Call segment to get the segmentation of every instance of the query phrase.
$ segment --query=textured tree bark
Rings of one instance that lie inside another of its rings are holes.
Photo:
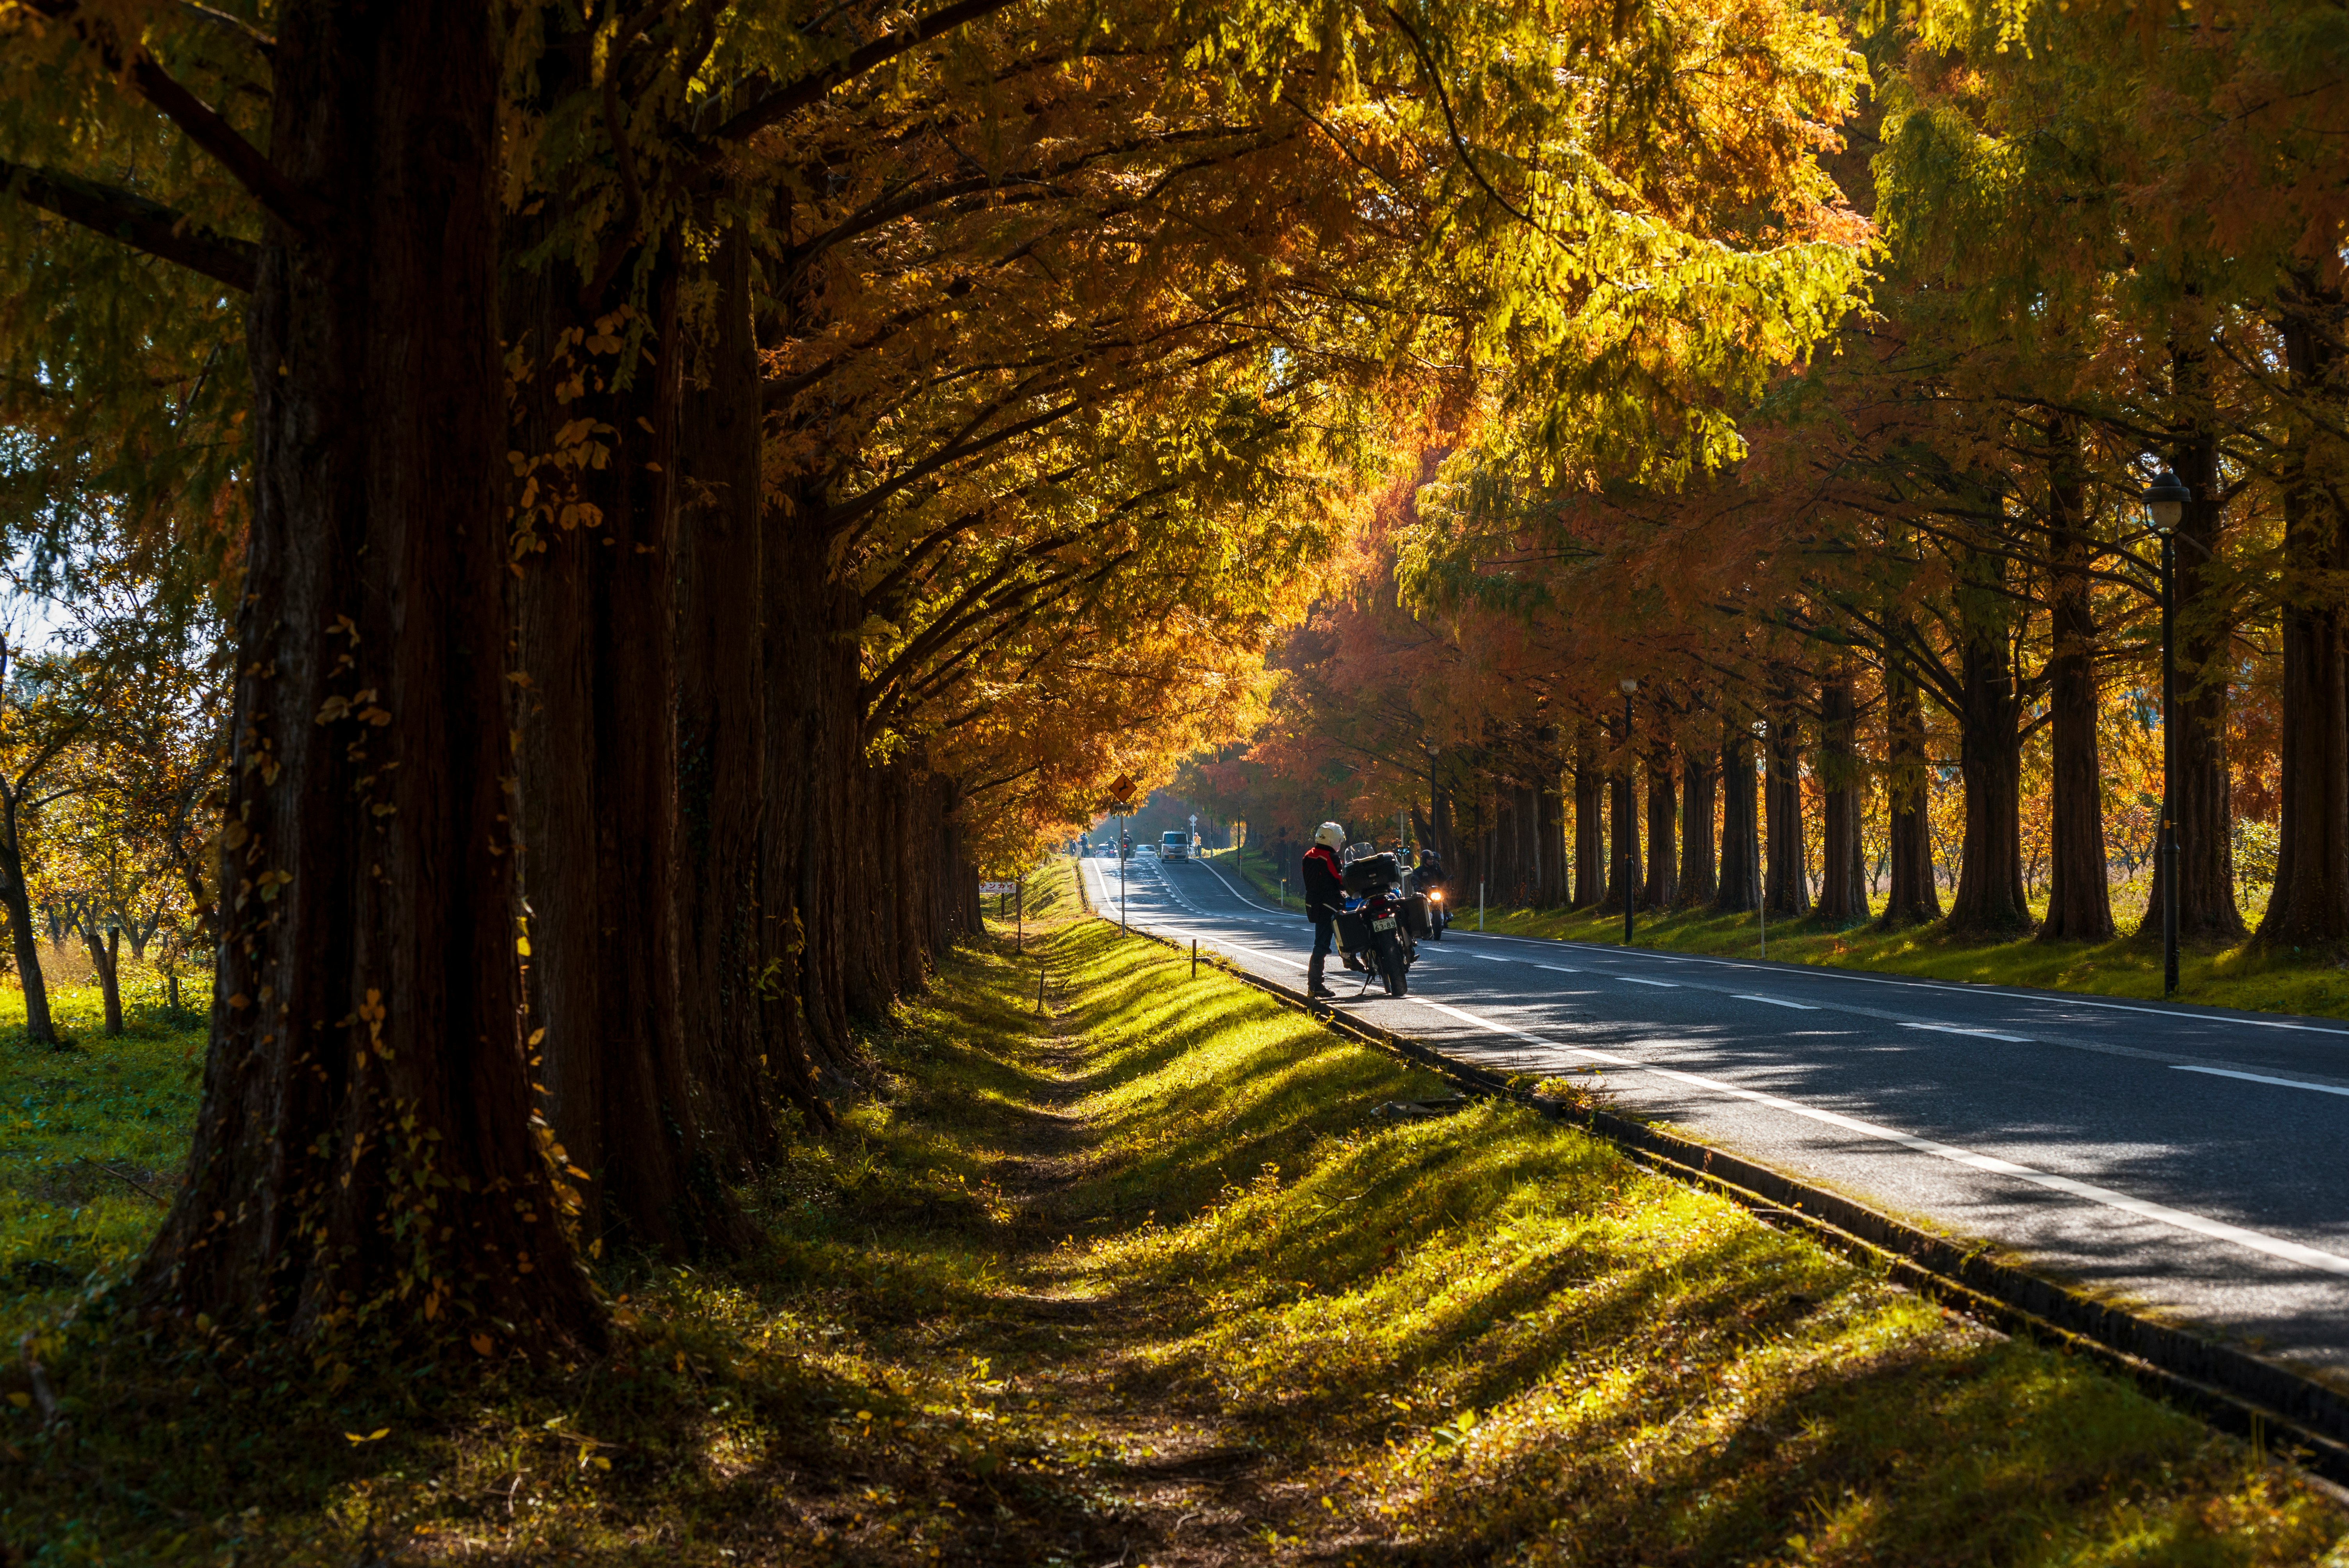
[[[100,984],[103,1018],[102,1032],[109,1037],[121,1037],[124,1028],[119,985],[119,958],[120,936],[119,929],[101,929],[94,918],[77,923],[95,974]]]
[[[1537,787],[1537,852],[1540,858],[1539,904],[1546,908],[1560,908],[1568,903],[1569,885],[1567,871],[1563,802],[1555,749],[1545,749],[1543,756],[1548,767]]]
[[[1630,738],[1621,728],[1620,720],[1609,719],[1609,731],[1615,743],[1619,760],[1609,776],[1611,852],[1609,858],[1609,878],[1603,907],[1621,911],[1627,898],[1635,901],[1641,878],[1638,816],[1634,785],[1635,757]]]
[[[2089,574],[2092,559],[2085,475],[2080,458],[2077,417],[2060,412],[2050,416],[2050,551],[2052,561],[2050,684],[2051,767],[2051,874],[2048,913],[2038,935],[2044,940],[2102,942],[2115,935],[2104,831],[2097,735],[2098,700],[2095,665],[2096,634]]]
[[[1578,725],[1571,772],[1575,808],[1575,876],[1571,907],[1578,910],[1595,907],[1602,902],[1607,878],[1607,843],[1604,817],[1605,781],[1599,767],[1592,727],[1587,719]]]
[[[717,295],[709,339],[688,356],[700,375],[682,394],[677,456],[680,476],[677,716],[681,868],[678,880],[682,1026],[691,1078],[700,1092],[712,1157],[719,1170],[738,1176],[770,1162],[780,1146],[772,1109],[777,1088],[792,1086],[792,1074],[773,1072],[762,1029],[758,831],[765,718],[760,652],[763,597],[759,363],[752,326],[750,242],[739,225],[723,236],[709,267]]]
[[[611,1174],[605,1153],[605,1062],[592,1045],[602,1018],[599,941],[600,904],[595,878],[590,645],[594,632],[590,586],[595,536],[574,531],[550,538],[545,551],[529,560],[516,589],[520,667],[519,773],[523,850],[520,866],[531,951],[527,965],[529,1009],[541,1080],[547,1089],[546,1111],[569,1164],[589,1173],[579,1188],[582,1233],[600,1238],[606,1228],[605,1196]],[[530,441],[533,421],[524,418],[516,440]]]
[[[1920,686],[1897,665],[1888,664],[1883,673],[1889,742],[1886,773],[1888,823],[1888,900],[1878,923],[1888,927],[1940,920],[1942,913],[1933,867],[1927,811],[1929,780]]]
[[[1787,918],[1807,915],[1811,908],[1806,865],[1805,828],[1801,810],[1799,720],[1795,717],[1792,695],[1785,694],[1769,725],[1767,766],[1763,788],[1766,833],[1766,870],[1764,894],[1771,915]]]
[[[2281,772],[2282,816],[2276,882],[2257,934],[2263,944],[2334,954],[2349,940],[2349,667],[2339,595],[2325,585],[2349,569],[2349,552],[2337,490],[2342,444],[2323,418],[2293,419],[2284,493],[2285,525],[2282,636],[2282,707]],[[2287,368],[2294,397],[2335,413],[2343,407],[2338,343],[2344,314],[2338,294],[2302,284],[2287,295],[2284,335]]]
[[[2247,934],[2235,897],[2232,870],[2230,786],[2225,747],[2230,628],[2226,620],[2226,572],[2214,566],[2223,525],[2223,486],[2217,439],[2208,426],[2198,422],[2180,438],[2173,453],[2172,469],[2194,492],[2177,533],[2175,574],[2178,650],[2177,799],[2172,806],[2178,838],[2178,928],[2181,943],[2223,944],[2240,940]],[[2159,943],[2168,869],[2158,862],[2137,939]],[[2182,352],[2173,356],[2181,396],[2195,398],[2205,374],[2198,356]]]
[[[23,988],[26,1015],[26,1037],[31,1044],[54,1047],[59,1044],[47,995],[37,941],[38,927],[35,924],[23,863],[17,801],[13,792],[0,788],[0,908],[5,908],[16,966]]]
[[[1523,903],[1521,865],[1516,841],[1519,814],[1514,805],[1521,791],[1514,785],[1497,780],[1493,785],[1494,806],[1487,835],[1486,879],[1491,901],[1498,906]]]
[[[1442,777],[1448,763],[1446,755],[1438,753],[1431,769],[1430,802],[1430,830],[1432,840],[1447,872],[1465,865],[1460,859],[1458,836],[1456,831],[1451,786]]]
[[[506,701],[505,418],[498,318],[497,31],[488,11],[460,0],[290,0],[277,9],[270,160],[330,211],[316,232],[266,225],[248,325],[256,450],[225,808],[222,943],[204,1091],[185,1183],[139,1275],[149,1304],[236,1331],[264,1321],[308,1336],[398,1297],[398,1323],[422,1332],[456,1326],[535,1348],[599,1344],[602,1317],[561,1224],[564,1196],[536,1131],[521,1038]]]
[[[574,1163],[590,1172],[596,1227],[678,1257],[738,1248],[748,1235],[704,1143],[701,1103],[688,1056],[679,968],[677,475],[684,358],[677,325],[678,257],[667,251],[650,258],[647,354],[589,358],[581,396],[558,403],[552,373],[528,383],[521,428],[529,440],[559,421],[590,418],[609,430],[607,462],[576,469],[579,498],[590,507],[566,536],[559,523],[541,526],[547,549],[524,560],[521,582],[523,657],[547,662],[543,674],[530,667],[523,781],[529,905],[545,925],[533,942],[533,990],[558,1133]],[[565,334],[591,306],[578,298],[576,275],[555,264],[529,294],[543,310],[523,344],[554,365]]]
[[[1973,617],[1961,612],[1959,649],[1961,765],[1965,794],[1961,866],[1947,923],[1954,930],[1996,933],[2026,930],[2033,923],[2022,878],[2020,830],[2022,702],[2010,661],[2004,626],[1983,593]],[[1977,568],[1989,573],[2004,570],[2000,563],[1978,561]]]
[[[1658,911],[1671,910],[1678,901],[1678,854],[1675,841],[1678,809],[1672,769],[1672,749],[1668,739],[1659,738],[1648,752],[1646,771],[1647,784],[1646,799],[1648,851],[1647,876],[1641,901],[1645,907]]]
[[[1857,744],[1857,709],[1852,678],[1847,671],[1836,674],[1821,684],[1822,724],[1818,767],[1823,793],[1823,859],[1820,893],[1815,914],[1821,923],[1837,928],[1864,922],[1869,917],[1861,835],[1866,775]]]
[[[1683,749],[1681,754],[1682,786],[1681,863],[1676,907],[1697,908],[1713,904],[1719,891],[1714,846],[1714,819],[1716,800],[1716,770],[1710,757],[1702,750]]]
[[[823,539],[801,525],[804,498],[786,495],[771,501],[763,519],[767,540],[763,626],[765,746],[761,826],[763,954],[770,1048],[787,1041],[786,1078],[804,1077],[805,1109],[828,1126],[832,1112],[815,1094],[820,1081],[852,1063],[842,951],[847,937],[841,903],[846,757],[854,757],[857,714],[854,645],[839,634],[858,621],[853,595],[830,582]]]
[[[1751,734],[1744,726],[1725,719],[1721,756],[1722,827],[1719,886],[1713,907],[1726,913],[1759,910],[1762,903],[1759,818],[1756,800],[1755,769]]]

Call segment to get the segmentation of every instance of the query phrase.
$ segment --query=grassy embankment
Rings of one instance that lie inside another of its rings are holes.
[[[871,1078],[835,1137],[798,1140],[787,1169],[743,1197],[765,1237],[751,1256],[688,1268],[616,1258],[602,1277],[625,1305],[616,1352],[589,1367],[402,1366],[236,1368],[212,1356],[159,1364],[92,1306],[78,1327],[45,1336],[68,1424],[42,1433],[36,1410],[0,1416],[0,1540],[66,1561],[403,1562],[459,1556],[504,1562],[1148,1563],[1570,1562],[1580,1563],[2349,1563],[2349,1513],[2189,1419],[2081,1363],[1984,1331],[1728,1205],[1643,1174],[1604,1146],[1518,1109],[1486,1107],[1390,1127],[1374,1109],[1442,1093],[1436,1079],[1336,1038],[1220,975],[1074,915],[1063,863],[1030,896],[1051,985],[1050,1016],[1035,1011],[1037,963],[991,944],[955,961],[929,997],[871,1036]]]
[[[12,1347],[26,1327],[55,1318],[77,1296],[87,1275],[122,1267],[144,1246],[177,1177],[200,1094],[206,1018],[201,1010],[174,1011],[167,1006],[164,982],[124,959],[125,1035],[111,1040],[102,1034],[103,1006],[85,955],[43,948],[53,1019],[68,1044],[60,1051],[26,1041],[23,992],[13,975],[0,989],[0,1339]]]
[[[1766,934],[1767,959],[1775,962],[1831,965],[1991,985],[2028,986],[2129,997],[2159,998],[2163,987],[2159,948],[2126,938],[2102,944],[2042,943],[2027,936],[1989,939],[1943,934],[1936,928],[1828,930],[1808,921],[1770,923]],[[2349,970],[2333,962],[2302,960],[2296,953],[2270,953],[2247,944],[2217,950],[2188,948],[2181,953],[2179,1001],[2237,1008],[2349,1017]],[[1655,917],[1643,912],[1635,916],[1635,946],[1741,958],[1761,956],[1763,932],[1754,916],[1691,912]],[[1494,934],[1621,944],[1622,919],[1619,905],[1610,913],[1487,908],[1483,929]],[[1265,856],[1252,850],[1246,856],[1246,873],[1257,895],[1278,903],[1278,875]],[[1454,915],[1461,930],[1477,928],[1473,884]],[[1208,857],[1227,876],[1234,870],[1231,851]]]

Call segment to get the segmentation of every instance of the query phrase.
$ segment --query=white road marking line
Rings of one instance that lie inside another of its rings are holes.
[[[2030,1038],[1982,1028],[1942,1024],[1914,1022],[1899,1023],[1899,1027],[1908,1029],[1946,1033],[1971,1037],[1989,1038],[2009,1043],[2031,1043]]]
[[[1681,988],[1678,983],[1654,981],[1624,975],[1615,976],[1622,982],[1662,988]]]
[[[1466,955],[1491,962],[1514,962],[1514,960],[1492,954],[1470,954]]]
[[[2340,1096],[2349,1096],[2349,1088],[2299,1080],[2213,1068],[2172,1063],[2172,1069],[2225,1077],[2264,1084],[2293,1088]]]
[[[1640,1070],[1761,1104],[1991,1173],[2005,1175],[2198,1234],[2231,1243],[2334,1274],[2349,1276],[2349,1259],[2258,1231],[2209,1219],[2090,1183],[1952,1146],[1698,1074],[1661,1067],[1586,1047],[1568,1047],[1425,998],[1413,998],[1422,1006],[1488,1031],[1550,1048],[1587,1056],[1611,1066]]]
[[[1551,972],[1565,974],[1581,974],[1581,970],[1557,965],[1538,964],[1534,966]]]
[[[1780,1007],[1799,1010],[1822,1010],[1816,1006],[1778,998],[1749,994],[1735,994],[1733,998],[1755,1001]]]

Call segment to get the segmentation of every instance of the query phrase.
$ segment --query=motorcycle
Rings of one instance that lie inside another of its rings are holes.
[[[1449,918],[1444,892],[1440,885],[1426,887],[1423,893],[1427,908],[1427,941],[1441,941]]]
[[[1416,936],[1427,931],[1427,902],[1409,890],[1406,873],[1395,854],[1375,852],[1367,844],[1350,847],[1341,866],[1342,900],[1335,931],[1345,967],[1365,975],[1364,988],[1374,979],[1383,979],[1387,995],[1400,997],[1408,995],[1408,968],[1416,959]]]

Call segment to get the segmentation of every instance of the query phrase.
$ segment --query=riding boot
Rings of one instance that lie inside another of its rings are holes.
[[[1324,954],[1317,953],[1309,956],[1308,995],[1314,997],[1334,997],[1335,994],[1327,987],[1323,978],[1325,961]]]

